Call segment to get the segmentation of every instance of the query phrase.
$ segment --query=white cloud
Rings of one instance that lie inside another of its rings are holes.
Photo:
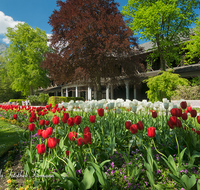
[[[1,40],[7,44],[9,44],[9,39],[6,37]]]
[[[21,21],[14,21],[12,17],[5,15],[1,10],[0,12],[0,34],[5,34],[7,31],[7,27],[9,27],[14,28],[16,24],[17,25],[19,23],[25,23]],[[6,43],[9,43],[9,40],[7,38],[3,38],[2,41]]]

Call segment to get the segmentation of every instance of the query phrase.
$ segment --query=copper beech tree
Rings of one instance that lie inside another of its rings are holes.
[[[61,1],[57,1],[58,10],[54,10],[52,15],[50,17],[49,24],[53,27],[52,34],[50,41],[53,51],[46,54],[46,59],[43,63],[43,66],[48,69],[51,77],[54,81],[60,83],[67,82],[74,82],[84,78],[86,82],[90,81],[92,85],[96,86],[97,92],[97,99],[101,99],[101,79],[108,79],[111,81],[118,81],[123,77],[129,77],[134,84],[139,81],[137,77],[137,71],[142,69],[140,62],[140,56],[138,56],[141,50],[138,46],[137,39],[133,37],[133,33],[126,25],[118,8],[119,4],[114,2],[114,0],[68,0],[65,2]]]

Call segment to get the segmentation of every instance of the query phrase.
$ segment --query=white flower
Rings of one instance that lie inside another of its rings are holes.
[[[116,111],[117,114],[120,114],[121,113],[121,109],[119,108],[117,108]]]
[[[132,106],[132,111],[135,112],[137,111],[137,106]]]
[[[138,101],[135,99],[133,99],[132,104],[133,102],[133,106],[137,106],[138,105]]]

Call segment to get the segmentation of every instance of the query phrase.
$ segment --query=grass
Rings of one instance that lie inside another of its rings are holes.
[[[22,129],[16,126],[0,120],[0,157],[6,153],[8,151],[16,144],[19,142],[24,131],[24,129]]]

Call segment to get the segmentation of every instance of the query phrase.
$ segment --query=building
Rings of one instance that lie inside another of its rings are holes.
[[[151,69],[147,73],[147,66],[145,72],[138,72],[138,74],[140,78],[141,83],[140,87],[133,85],[130,84],[130,79],[126,78],[123,79],[124,83],[120,85],[116,86],[111,83],[109,83],[109,78],[107,81],[103,80],[101,81],[102,85],[102,99],[115,99],[120,98],[133,100],[132,99],[142,100],[143,99],[147,99],[146,94],[147,93],[145,93],[148,89],[145,83],[142,83],[143,80],[146,79],[151,76],[156,76],[161,70],[157,69],[159,68],[159,63],[155,63]],[[57,86],[57,85],[49,87],[46,89],[40,89],[39,92],[48,93],[50,97],[51,96],[55,96],[76,97],[83,97],[86,99],[84,100],[89,100],[96,99],[96,91],[95,87],[90,86],[86,81],[79,81],[79,83],[70,83]],[[199,63],[191,65],[186,66],[186,65],[181,64],[176,67],[172,68],[174,69],[174,73],[178,74],[182,77],[186,78],[195,77],[200,77],[200,61]],[[144,55],[147,56],[152,51],[147,51],[154,45],[150,42],[146,42],[146,43],[139,45],[144,48]]]

